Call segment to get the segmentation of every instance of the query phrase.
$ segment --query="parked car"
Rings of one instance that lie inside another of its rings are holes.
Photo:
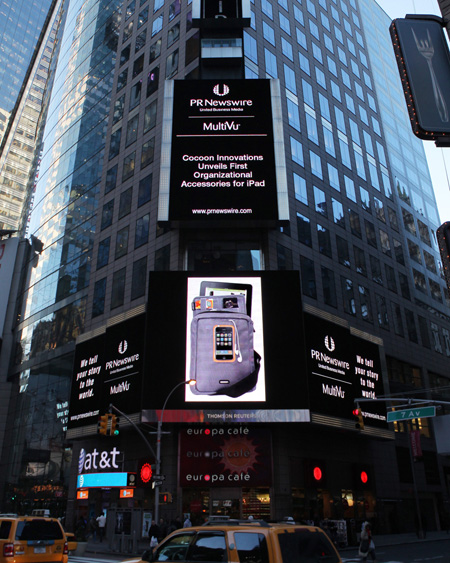
[[[28,516],[0,515],[0,563],[68,563],[68,542],[64,531],[58,519],[43,517]]]
[[[128,560],[128,563],[161,562],[196,562],[200,561],[238,563],[293,563],[312,563],[322,561],[329,563],[342,563],[340,556],[330,539],[320,528],[296,524],[291,521],[271,524],[257,520],[250,521],[230,520],[219,521],[215,520],[204,526],[178,529],[169,535],[154,549],[146,551],[140,559]]]

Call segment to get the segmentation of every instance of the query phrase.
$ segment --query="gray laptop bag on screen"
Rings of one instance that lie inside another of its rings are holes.
[[[193,315],[191,326],[191,355],[190,378],[197,380],[192,390],[194,394],[203,395],[226,395],[232,397],[238,397],[256,387],[261,358],[253,348],[254,323],[246,311],[245,297],[241,295],[221,295],[219,296],[200,296],[195,298],[192,303]]]

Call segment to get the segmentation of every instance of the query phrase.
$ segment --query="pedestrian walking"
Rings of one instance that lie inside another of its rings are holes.
[[[104,533],[106,525],[106,517],[103,511],[97,518],[96,520],[98,527],[99,537],[101,543],[103,541]]]
[[[369,522],[365,522],[362,527],[361,537],[359,549],[359,554],[362,562],[366,562],[369,555],[374,563],[376,561],[375,546],[373,539],[372,534],[371,526]]]
[[[188,516],[187,514],[184,522],[183,527],[191,527],[192,525],[192,523],[189,517],[189,514]]]
[[[168,526],[164,518],[160,518],[159,525],[159,529],[158,542],[159,542],[167,536],[168,532]]]

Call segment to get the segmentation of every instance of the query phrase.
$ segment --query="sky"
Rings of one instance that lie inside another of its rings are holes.
[[[450,148],[436,148],[434,141],[425,141],[424,145],[437,202],[441,222],[450,221]],[[392,19],[397,18],[402,18],[407,14],[436,14],[442,17],[437,0],[375,0]]]

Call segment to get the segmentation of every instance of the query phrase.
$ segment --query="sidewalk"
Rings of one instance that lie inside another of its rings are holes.
[[[432,531],[426,533],[426,537],[421,539],[418,538],[416,533],[393,534],[389,535],[375,535],[374,539],[376,543],[376,547],[383,547],[388,546],[437,541],[446,541],[450,542],[450,534],[445,531]],[[353,550],[358,549],[357,546],[350,546],[346,548],[339,549],[339,551]]]

